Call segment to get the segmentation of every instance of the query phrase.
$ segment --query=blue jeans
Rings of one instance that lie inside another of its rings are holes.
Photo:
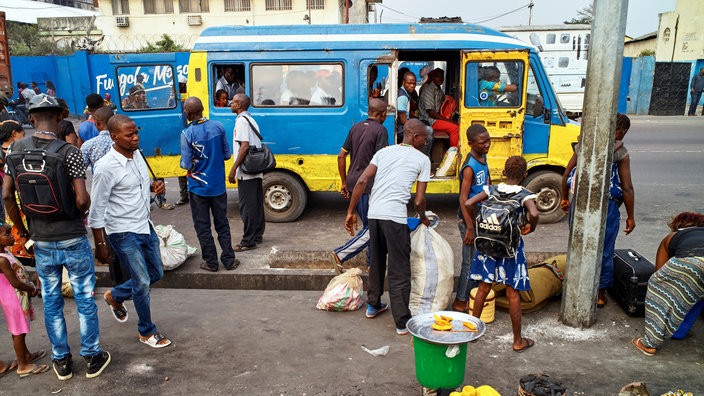
[[[113,299],[118,303],[122,303],[126,300],[132,298],[135,309],[138,316],[138,330],[141,336],[148,336],[157,332],[156,325],[151,321],[150,298],[150,285],[163,278],[163,266],[160,255],[158,238],[153,228],[150,227],[150,235],[127,232],[121,233],[114,233],[107,236],[112,248],[122,262],[127,264],[131,277],[128,281],[114,287],[111,291]]]
[[[474,244],[466,245],[462,242],[462,254],[461,269],[459,277],[456,295],[457,299],[465,302],[469,300],[471,289],[477,286],[477,282],[471,279],[470,278],[471,265],[475,254],[475,249]],[[464,238],[467,228],[466,224],[462,218],[458,218],[458,227],[461,240]]]
[[[70,352],[67,336],[66,322],[63,314],[64,300],[61,294],[62,268],[66,267],[73,290],[78,313],[81,344],[80,356],[93,356],[102,352],[99,342],[99,325],[97,309],[93,295],[96,279],[91,248],[86,236],[66,240],[49,242],[43,241],[36,241],[34,248],[37,273],[41,281],[42,295],[44,306],[45,325],[48,337],[52,347],[52,360],[60,360],[66,358]]]

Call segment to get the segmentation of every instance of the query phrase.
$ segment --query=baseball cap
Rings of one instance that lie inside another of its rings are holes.
[[[140,93],[145,93],[145,91],[141,86],[135,85],[136,86],[132,86],[129,90],[129,95],[132,96],[136,95]]]
[[[58,103],[55,98],[45,94],[38,94],[31,98],[28,107],[28,112],[30,113],[40,111],[63,111],[62,107]]]

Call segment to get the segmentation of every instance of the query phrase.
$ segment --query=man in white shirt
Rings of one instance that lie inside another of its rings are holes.
[[[157,180],[150,182],[149,173],[145,160],[138,149],[139,139],[137,126],[129,117],[117,114],[111,117],[107,125],[114,143],[109,152],[98,161],[94,169],[92,188],[92,201],[88,222],[93,231],[96,248],[96,257],[102,262],[108,262],[109,251],[107,241],[122,263],[129,264],[131,279],[107,291],[104,296],[117,322],[127,322],[128,314],[123,302],[131,298],[138,316],[139,341],[154,348],[161,348],[170,345],[171,341],[158,331],[151,318],[150,297],[150,285],[161,279],[163,275],[163,265],[161,259],[158,239],[150,220],[150,193],[163,194],[165,190],[163,180]],[[108,241],[103,238],[107,233]]]
[[[259,126],[248,111],[250,104],[250,98],[244,94],[236,94],[232,101],[231,111],[237,114],[234,131],[233,142],[233,151],[236,157],[228,176],[229,182],[238,184],[239,208],[244,227],[241,242],[233,248],[235,252],[240,252],[254,249],[263,242],[263,234],[265,230],[264,203],[262,180],[263,182],[263,173],[253,174],[244,173],[240,166],[247,156],[250,146],[261,147],[262,142],[254,131],[259,132]]]
[[[430,225],[426,213],[425,190],[430,177],[430,161],[422,152],[429,134],[426,127],[420,120],[412,119],[405,124],[403,143],[381,149],[373,157],[369,165],[357,181],[349,204],[345,227],[352,236],[358,225],[354,210],[368,183],[373,179],[368,215],[370,239],[371,263],[369,274],[366,317],[373,318],[387,310],[388,306],[381,302],[388,257],[388,287],[391,307],[398,335],[408,334],[406,323],[411,317],[409,302],[411,285],[410,262],[410,231],[407,224],[407,204],[411,196],[410,192],[413,185],[417,180],[414,207],[424,225]]]

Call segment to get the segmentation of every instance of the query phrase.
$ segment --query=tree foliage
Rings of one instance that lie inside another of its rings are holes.
[[[148,53],[171,52],[180,52],[185,50],[181,44],[176,44],[170,36],[166,34],[162,34],[162,40],[157,41],[153,44],[149,43],[144,47],[137,51],[141,53]]]
[[[638,56],[639,57],[655,56],[655,51],[651,49],[645,49],[641,51]]]
[[[40,36],[37,25],[35,24],[28,24],[12,21],[7,21],[7,26],[10,54],[14,56],[41,56],[53,54],[62,55],[74,52],[70,48],[57,46],[49,37]]]
[[[591,3],[586,6],[580,10],[577,10],[578,16],[571,19],[571,20],[562,22],[565,24],[591,24],[594,19],[594,0],[592,0]]]

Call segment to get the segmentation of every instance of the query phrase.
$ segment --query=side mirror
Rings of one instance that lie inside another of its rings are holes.
[[[545,111],[544,105],[544,101],[542,97],[543,96],[537,96],[533,105],[532,112],[533,117],[538,117],[544,114],[544,109]]]
[[[546,109],[548,108],[544,109],[543,118],[544,123],[546,124],[550,124],[551,122],[551,113],[550,109]]]

